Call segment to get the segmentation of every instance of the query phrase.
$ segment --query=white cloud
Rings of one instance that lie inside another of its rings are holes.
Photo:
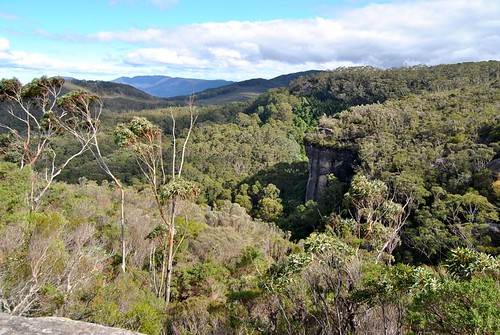
[[[458,0],[453,2],[440,0],[372,4],[360,9],[347,11],[335,19],[319,18],[304,20],[280,20],[260,22],[235,22],[195,24],[168,30],[133,30],[122,32],[101,32],[94,37],[102,41],[118,40],[127,43],[136,43],[139,48],[124,57],[127,62],[145,66],[158,63],[180,65],[184,62],[186,66],[212,67],[217,71],[226,66],[245,67],[267,62],[277,62],[291,66],[311,64],[321,68],[330,63],[366,64],[382,67],[402,66],[409,61],[430,64],[445,62],[474,61],[500,58],[499,40],[500,28],[500,3],[484,0],[472,1]]]
[[[96,40],[100,42],[108,42],[118,40],[128,43],[145,43],[157,41],[163,37],[164,32],[160,30],[156,29],[140,30],[133,28],[128,31],[118,32],[108,31],[104,31],[96,33],[97,34],[90,35],[90,39]]]
[[[183,51],[171,50],[164,48],[148,48],[135,51],[128,54],[125,59],[128,64],[137,65],[141,65],[145,63],[153,65],[182,65],[192,67],[203,67],[206,62],[197,58],[189,56],[189,51]]]
[[[10,46],[10,42],[6,38],[0,37],[0,67],[6,68],[15,67],[13,68],[36,69],[57,68],[61,66],[62,62],[51,58],[50,57],[40,53],[30,53],[22,51],[11,50]]]
[[[0,52],[3,51],[9,50],[10,48],[10,41],[3,37],[0,37]]]
[[[43,75],[54,76],[75,76],[88,79],[89,75],[94,78],[109,79],[115,78],[117,73],[122,73],[125,71],[134,71],[133,67],[127,68],[123,66],[110,64],[83,63],[70,61],[56,58],[39,53],[32,53],[23,51],[11,50],[9,40],[0,36],[0,72],[3,73],[9,71],[8,77],[16,77],[23,82],[31,81],[34,77],[39,77]]]

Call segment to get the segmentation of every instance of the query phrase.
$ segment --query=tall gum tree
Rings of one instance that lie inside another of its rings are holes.
[[[18,79],[1,79],[0,84],[0,110],[2,114],[0,120],[0,127],[7,131],[4,151],[10,151],[10,158],[22,169],[29,167],[34,171],[31,183],[31,191],[27,198],[30,211],[39,210],[40,200],[50,187],[55,179],[73,159],[87,151],[90,147],[95,135],[92,130],[99,122],[98,115],[84,115],[75,110],[63,108],[59,105],[64,79],[60,77],[42,77],[33,80],[24,86]],[[66,133],[74,135],[79,144],[74,151],[61,158],[57,157],[51,141],[56,137]]]
[[[165,169],[165,163],[163,159],[163,149],[162,130],[144,117],[135,117],[127,124],[118,124],[115,130],[115,139],[119,146],[131,149],[134,153],[138,164],[150,187],[158,213],[163,223],[159,229],[162,235],[163,251],[163,259],[161,268],[160,283],[156,290],[158,296],[164,295],[167,307],[171,296],[171,284],[174,254],[175,223],[179,201],[199,195],[199,191],[195,184],[182,178],[182,173],[187,145],[198,116],[194,114],[193,101],[191,98],[189,105],[189,112],[190,122],[178,153],[178,139],[176,133],[176,125],[175,118],[171,109],[172,127],[171,131],[172,135],[171,174],[166,174]]]

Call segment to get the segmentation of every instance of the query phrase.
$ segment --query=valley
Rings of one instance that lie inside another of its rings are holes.
[[[119,83],[43,77],[24,85],[12,78],[0,81],[0,312],[29,317],[57,316],[152,334],[399,334],[498,333],[500,225],[500,61],[387,68],[348,67],[327,71],[305,71],[277,77],[229,83],[190,94],[159,98],[133,87],[124,79]]]

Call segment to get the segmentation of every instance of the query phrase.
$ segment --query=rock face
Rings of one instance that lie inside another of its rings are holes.
[[[348,149],[340,149],[321,147],[306,143],[305,147],[307,156],[309,160],[308,167],[309,175],[306,193],[306,201],[311,200],[320,201],[322,197],[324,189],[327,185],[329,174],[333,174],[340,182],[348,182],[354,173],[353,165],[356,160],[356,154],[352,151]]]
[[[495,244],[500,244],[500,222],[490,222],[489,225],[489,233],[492,239]],[[499,178],[500,178],[500,158],[493,160],[489,163],[488,163],[486,167],[490,170],[492,174],[494,179]]]
[[[492,173],[494,177],[500,176],[500,158],[493,160],[489,163],[487,164],[486,168],[488,168]]]
[[[28,334],[71,335],[138,335],[141,333],[115,328],[78,321],[71,320],[66,318],[56,317],[49,317],[31,318],[14,316],[3,313],[0,313],[0,335],[24,335]]]

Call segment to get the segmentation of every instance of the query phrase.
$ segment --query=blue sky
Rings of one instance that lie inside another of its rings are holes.
[[[121,76],[150,75],[212,79],[242,80],[259,77],[270,78],[283,74],[312,69],[333,69],[340,66],[368,65],[385,68],[419,64],[429,65],[469,61],[500,60],[500,2],[495,0],[391,0],[379,1],[357,0],[255,0],[251,1],[239,0],[84,0],[1,0],[0,5],[0,78],[16,77],[25,82],[43,75],[58,75],[97,80],[110,80]]]

